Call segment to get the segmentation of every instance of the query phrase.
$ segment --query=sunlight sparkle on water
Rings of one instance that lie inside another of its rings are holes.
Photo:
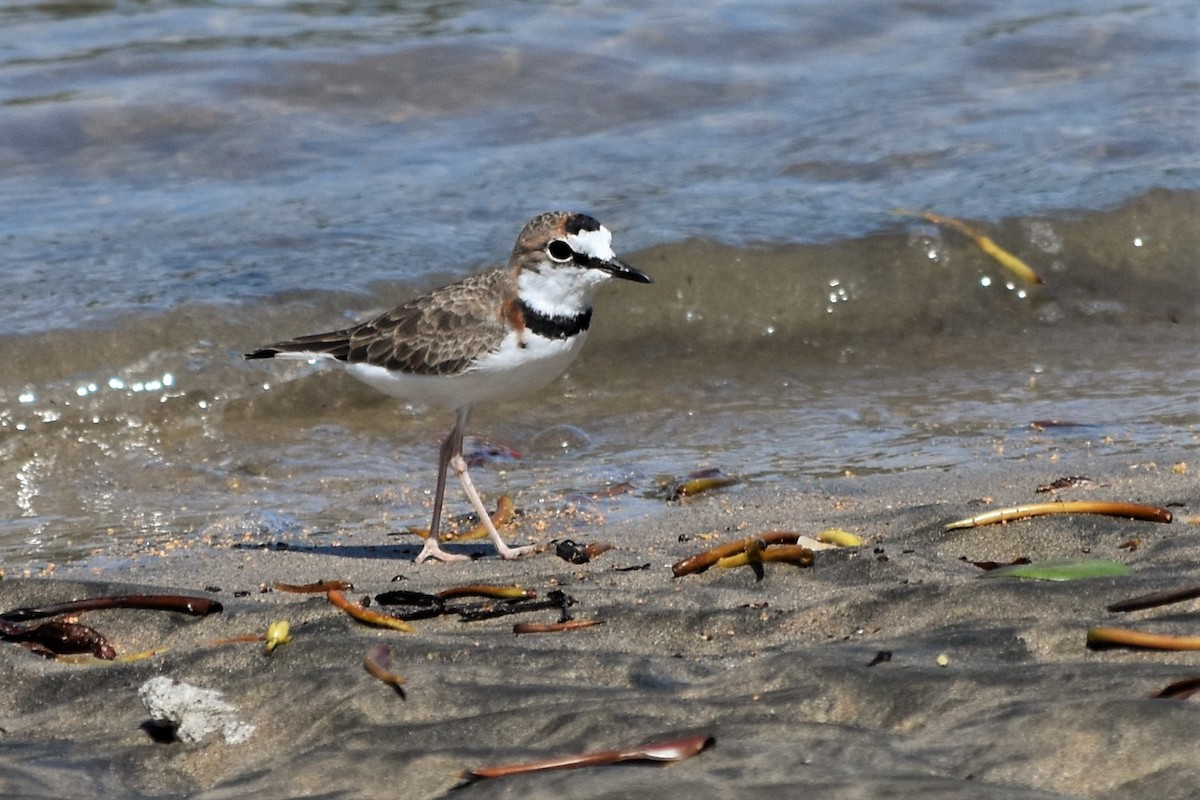
[[[848,292],[839,279],[829,279],[828,284],[830,291],[828,294],[828,300],[829,304],[826,309],[827,313],[832,313],[834,305],[840,302],[846,302],[849,298]]]

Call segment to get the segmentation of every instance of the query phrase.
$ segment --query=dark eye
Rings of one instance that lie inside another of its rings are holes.
[[[552,259],[559,262],[565,262],[571,260],[574,254],[572,249],[569,244],[562,240],[553,240],[547,246],[547,252]]]

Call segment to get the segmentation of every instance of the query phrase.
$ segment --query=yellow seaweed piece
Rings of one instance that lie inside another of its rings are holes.
[[[266,635],[266,653],[270,654],[275,648],[291,641],[290,628],[289,622],[285,620],[279,620],[271,623],[268,627]]]
[[[1043,284],[1044,280],[1027,264],[1021,259],[997,245],[992,239],[977,229],[957,219],[932,212],[913,212],[899,209],[896,213],[921,218],[933,224],[954,229],[971,239],[979,249],[1021,280],[1031,284]]]
[[[801,536],[797,533],[782,531],[769,531],[754,537],[739,539],[732,542],[714,547],[676,562],[672,567],[673,575],[677,577],[704,571],[716,564],[720,559],[743,552],[750,546],[752,540],[760,540],[767,545],[780,544],[795,544]],[[701,534],[697,538],[707,541],[719,534]]]
[[[101,659],[91,654],[64,654],[55,656],[54,660],[60,663],[65,663],[77,665],[104,665],[118,663],[128,663],[143,660],[157,656],[168,651],[169,647],[159,647],[137,652],[120,655],[112,659]]]
[[[811,566],[814,559],[813,551],[800,545],[781,545],[774,547],[761,548],[756,552],[746,551],[719,558],[716,562],[717,567],[726,569],[749,565],[754,563],[777,562],[794,564],[798,566]]]
[[[988,255],[1019,278],[1030,284],[1043,284],[1044,280],[1030,267],[1021,259],[998,246],[992,239],[985,235],[979,234],[971,237],[975,243],[984,253]]]
[[[944,526],[944,530],[966,529],[991,524],[1038,516],[1054,514],[1098,514],[1165,523],[1172,522],[1172,513],[1164,508],[1124,502],[1086,501],[1068,501],[1027,504],[998,509],[948,523]]]
[[[816,537],[819,542],[837,545],[841,547],[854,547],[861,546],[863,542],[862,538],[844,529],[831,528],[821,531]]]
[[[155,657],[168,651],[171,648],[165,647],[159,647],[132,653],[125,654],[117,657],[113,662],[121,663],[125,663],[143,660]]]
[[[686,497],[691,497],[706,492],[735,485],[739,481],[734,477],[722,475],[708,475],[704,476],[688,479],[676,485],[671,492],[671,499],[680,499]]]
[[[505,600],[531,599],[537,596],[536,590],[527,589],[519,585],[511,585],[471,584],[462,586],[452,587],[436,593],[437,597],[442,600],[474,596]]]
[[[1179,636],[1149,633],[1123,628],[1096,626],[1088,629],[1087,636],[1087,644],[1094,646],[1121,646],[1150,649],[1183,651],[1188,650],[1200,650],[1200,636]]]
[[[515,514],[515,503],[509,495],[501,495],[497,500],[497,509],[491,517],[492,526],[498,529],[511,523]],[[439,536],[439,541],[450,542],[450,541],[459,542],[476,540],[486,538],[489,534],[486,524],[482,521],[469,529],[460,533],[442,532]],[[418,536],[423,539],[427,539],[430,531],[426,528],[409,527],[408,532]]]

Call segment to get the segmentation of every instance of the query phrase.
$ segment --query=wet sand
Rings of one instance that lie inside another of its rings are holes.
[[[1150,693],[1200,671],[1192,654],[1087,649],[1084,635],[1091,624],[1127,625],[1161,632],[1194,633],[1194,602],[1119,616],[1104,606],[1138,594],[1200,582],[1200,567],[1185,518],[1197,502],[1194,475],[1173,469],[1172,453],[1157,458],[1093,457],[1072,464],[1019,462],[737,489],[699,496],[637,523],[592,524],[580,539],[617,545],[587,565],[571,565],[549,553],[508,564],[489,556],[466,564],[413,566],[409,540],[318,548],[179,548],[139,562],[120,585],[69,572],[54,580],[8,577],[0,581],[0,607],[7,609],[100,594],[171,590],[214,597],[225,613],[199,618],[154,611],[98,611],[83,616],[124,654],[168,646],[160,656],[124,664],[65,664],[38,658],[15,644],[0,645],[3,795],[27,797],[443,797],[473,767],[630,745],[689,731],[712,732],[716,747],[675,765],[601,767],[473,783],[454,797],[757,797],[1168,798],[1189,796],[1200,781],[1195,701],[1152,699]],[[353,599],[395,589],[434,591],[465,583],[518,583],[544,594],[557,588],[575,597],[574,616],[606,624],[567,633],[513,636],[514,621],[553,622],[554,610],[469,623],[450,616],[416,622],[413,634],[364,627],[318,596],[259,591],[275,581],[301,583],[325,578],[350,579]],[[769,563],[761,583],[745,568],[673,578],[669,564],[700,549],[763,530],[786,529],[812,535],[827,527],[847,528],[866,539],[861,548],[819,552],[811,569]],[[244,744],[226,744],[218,733],[194,744],[155,742],[137,688],[160,674],[220,693],[256,731]],[[1124,500],[1175,505],[1176,522],[1161,524],[1092,516],[1052,517],[947,533],[943,523],[1000,505],[1048,499],[1036,486],[1082,472],[1094,483],[1058,493],[1064,499]],[[986,578],[968,561],[1071,558],[1085,555],[1127,562],[1134,575],[1061,583]],[[406,682],[407,700],[363,670],[363,656],[378,643],[390,644]],[[262,631],[277,618],[290,621],[294,639],[267,657],[259,643],[212,645],[213,640]],[[538,538],[519,526],[509,539]]]

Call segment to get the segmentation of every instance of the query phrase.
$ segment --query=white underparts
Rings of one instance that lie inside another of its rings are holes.
[[[540,389],[563,372],[575,358],[586,339],[586,331],[568,339],[550,339],[525,332],[520,336],[514,331],[507,335],[498,349],[483,357],[465,372],[455,375],[418,375],[390,371],[383,367],[364,364],[346,364],[345,368],[353,376],[376,389],[389,395],[413,403],[434,406],[449,410],[519,397]]]

